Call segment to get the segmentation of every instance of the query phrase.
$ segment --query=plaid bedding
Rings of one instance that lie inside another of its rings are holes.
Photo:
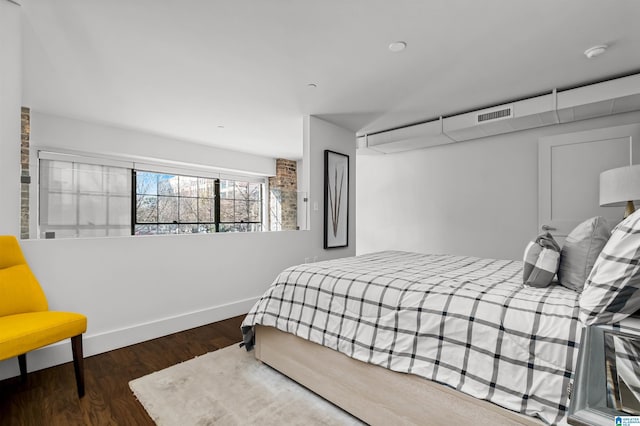
[[[282,272],[245,318],[242,328],[247,349],[251,349],[253,336],[252,326],[256,324],[271,326],[333,349],[359,360],[397,371],[415,374],[447,385],[478,398],[489,400],[506,408],[540,418],[550,424],[565,423],[568,404],[567,388],[576,366],[581,330],[578,321],[577,293],[558,285],[542,288],[523,287],[522,282],[522,262],[454,256],[388,251],[291,267]]]

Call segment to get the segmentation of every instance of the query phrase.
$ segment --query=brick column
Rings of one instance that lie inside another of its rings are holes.
[[[296,161],[283,159],[276,159],[276,177],[269,177],[270,198],[269,196],[270,231],[285,230],[294,230],[298,229],[297,222],[297,165]]]
[[[21,112],[21,227],[21,238],[25,239],[29,239],[29,220],[30,216],[29,207],[29,199],[30,173],[29,169],[30,149],[30,109],[26,107],[22,107]]]

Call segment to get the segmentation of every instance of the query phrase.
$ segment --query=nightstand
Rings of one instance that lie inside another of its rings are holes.
[[[576,372],[573,384],[568,417],[568,424],[584,426],[615,425],[617,416],[640,416],[640,334],[613,330],[609,327],[590,326],[584,332]]]

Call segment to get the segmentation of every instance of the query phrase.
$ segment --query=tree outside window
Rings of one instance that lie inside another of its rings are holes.
[[[262,230],[262,184],[249,182],[167,174],[134,170],[136,199],[134,233],[137,235],[148,234],[232,232],[253,232]],[[216,199],[220,200],[219,218],[216,210]]]

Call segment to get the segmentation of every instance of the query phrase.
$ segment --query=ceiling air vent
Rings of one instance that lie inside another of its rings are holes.
[[[476,123],[481,123],[489,121],[498,120],[507,118],[511,118],[513,114],[512,107],[508,107],[500,110],[497,110],[479,114],[477,116]]]
[[[443,133],[456,141],[463,141],[501,134],[553,124],[558,122],[555,112],[555,92],[510,103],[445,118],[443,124]]]

